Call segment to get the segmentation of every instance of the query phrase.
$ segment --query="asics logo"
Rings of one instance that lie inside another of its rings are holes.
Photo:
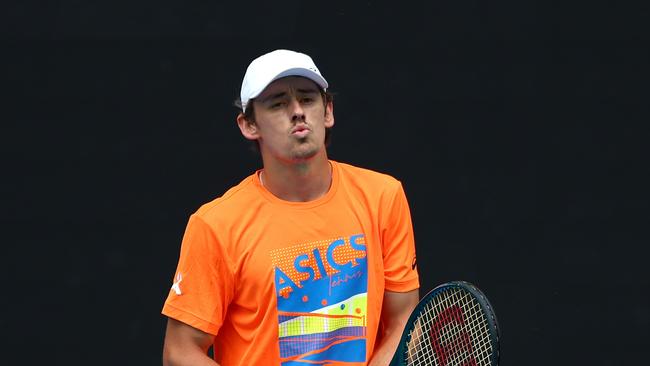
[[[181,282],[183,278],[181,273],[178,273],[171,288],[171,289],[175,291],[176,295],[181,295],[182,293],[180,286],[180,282]]]

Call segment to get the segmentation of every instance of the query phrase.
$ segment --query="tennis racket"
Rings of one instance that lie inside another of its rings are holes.
[[[495,313],[487,298],[476,286],[464,281],[454,281],[437,286],[421,299],[408,320],[396,352],[390,366],[497,366],[499,362],[499,330]]]

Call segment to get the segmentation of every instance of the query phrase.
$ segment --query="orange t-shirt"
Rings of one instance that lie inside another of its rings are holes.
[[[221,197],[203,206],[190,217],[182,243],[180,257],[174,283],[162,310],[164,314],[215,336],[214,359],[222,365],[296,365],[319,364],[355,366],[365,365],[372,355],[378,331],[384,290],[406,292],[419,288],[413,232],[409,208],[401,183],[387,175],[332,161],[332,186],[325,196],[311,202],[288,202],[277,198],[263,187],[256,173],[248,177]]]

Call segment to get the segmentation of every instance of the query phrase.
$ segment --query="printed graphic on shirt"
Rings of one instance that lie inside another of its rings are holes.
[[[277,250],[270,252],[275,273],[275,286],[278,306],[280,355],[283,366],[314,365],[326,365],[332,362],[365,362],[366,354],[367,276],[368,278],[366,245],[363,233],[346,237],[308,243]]]

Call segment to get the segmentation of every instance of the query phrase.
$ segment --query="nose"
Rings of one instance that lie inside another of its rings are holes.
[[[293,122],[304,121],[305,117],[304,109],[303,109],[301,104],[297,99],[293,99],[291,102],[291,118]]]

